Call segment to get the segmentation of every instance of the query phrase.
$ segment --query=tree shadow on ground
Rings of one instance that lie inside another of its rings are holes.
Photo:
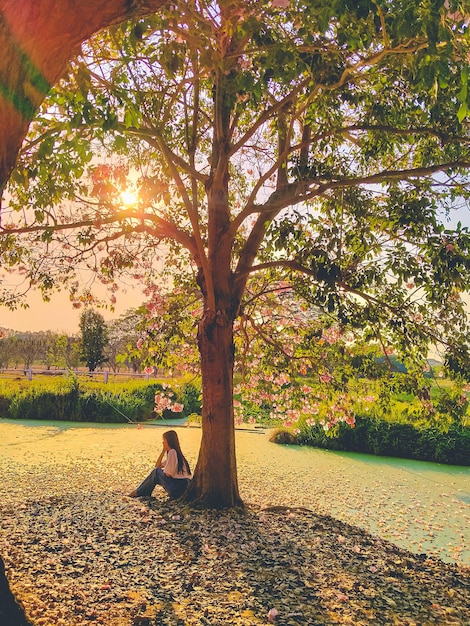
[[[269,610],[279,626],[345,624],[363,625],[470,624],[470,570],[420,555],[413,555],[362,530],[307,510],[278,507],[262,510],[248,505],[245,510],[194,510],[163,498],[127,499],[120,494],[106,493],[73,493],[2,510],[5,531],[11,530],[7,542],[14,591],[25,605],[27,615],[43,618],[42,624],[55,625],[60,614],[68,626],[85,623],[125,624],[137,626],[250,625],[266,624]]]
[[[422,555],[413,555],[360,529],[304,509],[289,509],[278,507],[262,510],[250,506],[244,511],[187,511],[182,514],[191,520],[191,531],[180,532],[177,504],[153,501],[148,506],[166,514],[175,526],[165,525],[165,533],[171,533],[178,543],[183,557],[180,571],[183,592],[190,600],[191,605],[204,612],[210,624],[224,624],[238,616],[245,625],[265,622],[269,611],[275,608],[276,624],[395,624],[438,623],[444,619],[456,619],[455,623],[470,624],[470,592],[469,571]]]

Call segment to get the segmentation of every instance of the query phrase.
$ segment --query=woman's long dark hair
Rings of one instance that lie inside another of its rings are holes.
[[[183,473],[185,467],[187,471],[191,476],[191,470],[188,462],[184,456],[181,450],[179,440],[176,431],[170,430],[171,431],[166,431],[163,435],[167,443],[170,448],[175,450],[177,454],[178,464],[177,463],[178,473]]]

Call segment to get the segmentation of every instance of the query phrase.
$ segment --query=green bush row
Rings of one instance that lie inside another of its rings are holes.
[[[159,383],[134,384],[130,383],[109,384],[79,381],[75,376],[49,382],[12,386],[3,384],[0,388],[0,416],[6,418],[39,420],[118,423],[146,421],[157,417],[153,411],[155,393],[159,391],[171,391]],[[174,400],[184,405],[184,410],[180,414],[165,410],[161,418],[184,418],[192,413],[200,411],[200,392],[193,384],[187,383],[175,388]]]
[[[322,426],[302,427],[296,435],[290,431],[282,430],[275,431],[271,439],[277,443],[288,443],[312,446],[331,450],[357,452],[383,456],[389,456],[456,465],[470,465],[470,428],[459,424],[454,424],[445,432],[433,426],[419,427],[411,424],[385,421],[358,415],[354,429],[342,423],[333,435],[325,431]]]

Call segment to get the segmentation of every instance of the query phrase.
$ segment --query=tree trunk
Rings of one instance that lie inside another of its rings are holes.
[[[129,17],[152,13],[169,1],[167,0],[71,0],[0,0],[0,196],[15,164],[18,153],[31,121],[50,88],[59,79],[68,61],[81,43],[101,28],[123,21]]]
[[[234,361],[233,320],[219,312],[214,318],[206,313],[199,326],[198,339],[201,361],[203,399],[202,422],[202,438],[197,465],[189,488],[184,497],[185,501],[209,508],[229,508],[243,505],[238,489],[235,448],[235,437],[233,403],[233,369]]]

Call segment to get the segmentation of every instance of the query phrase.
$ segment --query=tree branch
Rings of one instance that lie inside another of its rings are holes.
[[[166,160],[171,159],[172,163],[184,172],[204,184],[208,177],[201,173],[173,151],[169,147],[163,139],[161,135],[157,130],[153,130],[146,128],[125,127],[121,124],[120,126],[122,130],[141,138],[154,148],[161,150],[164,152]],[[165,149],[163,150],[163,145],[164,143]]]
[[[51,225],[47,224],[19,227],[10,227],[7,225],[0,228],[0,238],[3,236],[38,233],[47,231],[58,232],[71,231],[86,227],[93,227],[97,228],[106,225],[121,223],[127,219],[138,220],[137,224],[132,225],[132,231],[139,232],[144,232],[164,238],[173,239],[185,247],[192,254],[196,254],[196,249],[195,242],[188,233],[176,227],[174,223],[165,220],[155,215],[144,214],[133,209],[129,209],[120,212],[114,216],[102,217],[98,217],[95,219],[86,219],[70,223],[63,223]],[[144,220],[148,220],[155,225],[152,229],[147,225],[145,225]]]
[[[156,141],[164,156],[170,168],[173,179],[183,200],[193,231],[195,246],[192,250],[194,259],[198,266],[202,268],[206,279],[209,306],[215,310],[215,298],[212,277],[200,230],[197,208],[192,203],[185,185],[182,180],[176,164],[173,160],[174,153],[170,149],[161,136],[157,135]]]

